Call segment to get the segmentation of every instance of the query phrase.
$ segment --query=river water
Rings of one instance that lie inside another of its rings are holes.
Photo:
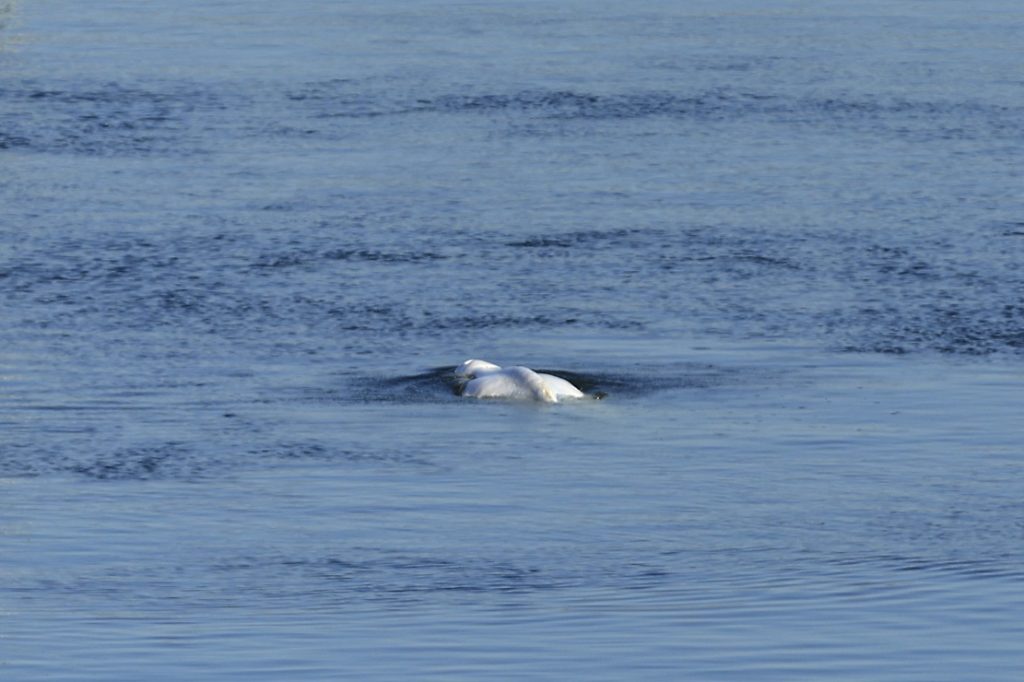
[[[1024,13],[1017,2],[658,2],[231,2],[128,3],[0,0],[0,677],[12,680],[346,679],[829,680],[1018,680],[1024,673],[1024,182],[1024,76],[1019,55]],[[558,372],[606,398],[537,406],[454,396],[451,368],[471,356]]]

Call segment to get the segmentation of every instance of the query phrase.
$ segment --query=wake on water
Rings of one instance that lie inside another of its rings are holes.
[[[536,373],[551,375],[563,379],[579,389],[585,396],[597,399],[632,399],[658,392],[674,390],[695,390],[760,381],[763,371],[749,368],[728,368],[705,363],[686,363],[666,368],[640,368],[632,372],[580,372],[554,368],[537,368]],[[347,387],[332,392],[335,399],[344,401],[350,399],[367,402],[423,403],[460,399],[466,380],[456,374],[457,366],[446,365],[432,368],[422,372],[392,377],[365,375],[349,377],[346,382]]]

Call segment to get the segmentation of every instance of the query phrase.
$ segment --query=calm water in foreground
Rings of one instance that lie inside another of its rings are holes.
[[[0,677],[6,680],[354,679],[819,680],[1017,680],[1024,676],[1024,181],[1024,85],[1019,52],[1024,12],[1014,1],[817,3],[697,2],[186,2],[149,4],[0,1]],[[473,401],[452,395],[450,368],[470,356],[560,372],[608,398],[547,406]]]

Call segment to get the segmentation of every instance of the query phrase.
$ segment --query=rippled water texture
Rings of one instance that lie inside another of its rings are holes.
[[[326,679],[1016,680],[1024,676],[1024,439],[1021,359],[1024,355],[1024,83],[1019,64],[1024,12],[1015,2],[661,2],[183,2],[133,7],[120,2],[0,1],[0,678],[17,680]],[[553,372],[607,398],[544,406],[459,398],[451,369],[470,356]]]

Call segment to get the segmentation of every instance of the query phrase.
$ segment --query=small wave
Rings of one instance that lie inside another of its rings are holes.
[[[552,562],[541,559],[531,561],[528,557],[470,556],[438,556],[364,547],[351,547],[342,555],[287,556],[270,554],[226,557],[210,568],[228,577],[233,585],[243,584],[260,593],[281,584],[302,585],[304,589],[318,592],[320,604],[348,602],[356,600],[414,602],[449,594],[484,593],[530,593],[586,587],[612,586],[616,589],[647,589],[672,579],[671,574],[659,568],[641,565],[609,565],[605,562]]]
[[[433,251],[414,251],[404,252],[363,249],[329,249],[324,251],[302,252],[268,253],[257,257],[253,263],[253,268],[284,268],[309,265],[314,264],[318,261],[337,261],[402,264],[429,262],[446,260],[450,257]]]
[[[87,477],[102,480],[143,480],[173,478],[194,478],[204,473],[204,463],[195,451],[180,443],[167,443],[158,446],[121,448],[104,454],[93,460],[71,465],[68,470]]]
[[[173,442],[132,445],[106,449],[82,443],[73,448],[63,447],[46,450],[25,445],[11,444],[0,447],[0,476],[19,477],[34,477],[61,474],[71,474],[87,479],[110,482],[170,480],[196,482],[222,478],[240,470],[256,468],[271,468],[303,462],[312,462],[349,467],[400,467],[433,468],[439,466],[420,452],[372,447],[340,446],[313,441],[289,441],[271,442],[258,447],[235,448],[221,444]],[[230,413],[222,415],[227,419],[237,416]]]
[[[983,579],[1003,579],[1024,580],[1024,569],[1020,568],[1020,556],[1008,554],[989,556],[980,556],[968,558],[915,556],[895,554],[883,554],[879,555],[850,556],[833,559],[830,563],[840,567],[858,567],[871,566],[880,567],[898,572],[917,573],[952,574],[966,578]]]
[[[65,87],[42,87],[32,81],[9,85],[2,93],[14,115],[0,117],[0,123],[7,129],[0,137],[0,148],[13,146],[46,153],[71,153],[97,156],[146,155],[195,155],[202,151],[194,145],[195,137],[186,133],[204,112],[222,108],[222,103],[214,91],[184,82],[168,82],[163,89],[125,85],[118,82],[70,84]]]
[[[626,245],[637,246],[641,244],[644,237],[650,238],[650,232],[636,229],[615,229],[613,230],[591,230],[575,231],[554,235],[538,235],[512,241],[506,242],[507,246],[522,248],[568,248],[578,246],[598,245],[603,246],[622,246]]]
[[[310,83],[285,94],[289,101],[314,108],[318,117],[366,118],[424,113],[459,114],[489,114],[504,113],[544,120],[623,120],[659,117],[672,119],[721,121],[754,116],[804,125],[846,125],[891,135],[921,139],[969,138],[979,135],[1019,136],[1021,129],[1019,108],[953,100],[935,100],[874,96],[853,97],[840,94],[792,98],[770,93],[720,87],[689,92],[647,91],[611,93],[550,89],[532,89],[509,92],[456,93],[429,95],[411,93],[403,97],[386,88],[374,89],[370,83],[341,79],[327,81]],[[750,65],[729,63],[717,68],[742,71]],[[929,121],[927,126],[916,125],[920,121]]]

